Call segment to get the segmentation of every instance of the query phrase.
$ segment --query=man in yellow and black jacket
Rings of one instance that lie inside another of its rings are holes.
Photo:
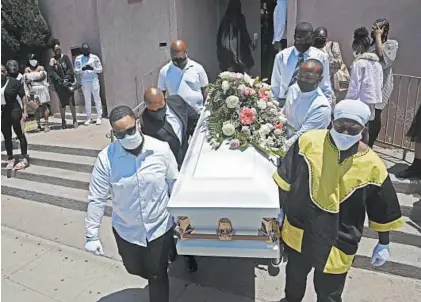
[[[377,154],[361,141],[361,134],[370,117],[370,110],[366,104],[356,100],[343,100],[335,106],[333,128],[329,130],[312,130],[301,136],[288,152],[284,160],[273,177],[279,187],[281,214],[277,221],[282,225],[281,233],[288,252],[288,262],[286,268],[286,298],[288,302],[297,302],[303,299],[306,286],[307,276],[311,269],[315,268],[314,284],[318,302],[331,302],[342,301],[341,297],[347,274],[353,262],[362,234],[366,214],[368,215],[370,227],[379,233],[379,242],[373,251],[372,262],[374,266],[381,266],[389,259],[389,231],[400,228],[403,224],[399,202],[385,166]]]

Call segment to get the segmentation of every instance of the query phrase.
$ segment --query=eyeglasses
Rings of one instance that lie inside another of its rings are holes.
[[[123,131],[118,131],[120,132],[112,131],[114,132],[114,136],[118,139],[122,139],[127,135],[133,135],[137,130],[137,128],[135,124],[134,126],[127,129]]]
[[[333,122],[333,128],[339,133],[344,133],[345,131],[350,135],[354,136],[360,134],[362,131],[364,127],[358,124],[343,122]]]

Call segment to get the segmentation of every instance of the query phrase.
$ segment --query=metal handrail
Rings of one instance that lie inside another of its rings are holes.
[[[421,77],[402,74],[394,74],[395,82],[394,88],[387,107],[384,109],[384,113],[382,115],[382,128],[377,142],[387,146],[398,148],[403,150],[403,158],[405,159],[408,151],[414,151],[415,147],[406,136],[406,134],[415,116],[417,110],[421,104],[420,94],[421,82]]]

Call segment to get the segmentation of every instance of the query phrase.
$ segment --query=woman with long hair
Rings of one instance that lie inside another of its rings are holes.
[[[28,56],[28,65],[23,76],[23,82],[26,96],[37,108],[35,114],[38,125],[38,129],[42,131],[40,120],[42,115],[45,120],[45,126],[44,131],[47,132],[51,129],[48,124],[48,119],[50,115],[51,111],[49,90],[49,86],[47,78],[47,73],[44,68],[39,63],[34,53]]]
[[[217,38],[217,54],[220,71],[230,71],[243,73],[249,71],[254,65],[254,61],[252,55],[252,50],[254,47],[246,26],[246,20],[241,10],[241,0],[230,0],[228,4],[227,9],[219,27]]]
[[[379,62],[379,57],[370,51],[371,40],[370,40],[368,30],[364,27],[359,27],[354,32],[354,40],[352,46],[355,58],[351,68],[351,77],[346,99],[356,100],[360,100],[368,105],[371,111],[370,121],[374,120],[375,114],[375,105],[382,102],[383,69]],[[363,141],[368,144],[369,136],[367,126],[363,134]]]

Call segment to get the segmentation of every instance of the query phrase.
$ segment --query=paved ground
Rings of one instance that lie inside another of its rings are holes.
[[[105,257],[97,257],[83,251],[84,221],[88,183],[97,152],[110,142],[104,135],[109,128],[106,119],[103,125],[84,127],[28,135],[31,165],[27,170],[18,173],[11,178],[6,178],[2,168],[2,301],[21,302],[25,301],[44,302],[57,301],[148,302],[146,281],[129,275],[123,269],[111,232],[110,207],[103,221],[101,236],[105,250]],[[356,302],[365,301],[418,301],[421,296],[421,201],[419,196],[409,195],[419,189],[419,183],[409,182],[399,182],[395,180],[406,224],[400,231],[392,233],[392,258],[383,268],[374,270],[369,263],[372,249],[376,243],[376,234],[366,228],[354,266],[349,275],[344,295],[344,301]],[[279,301],[283,297],[284,277],[284,267],[278,272],[268,271],[267,261],[251,259],[199,258],[199,272],[191,275],[184,272],[182,258],[170,266],[172,301],[195,302]],[[407,165],[396,152],[378,149],[392,172]],[[310,275],[305,301],[316,301]],[[2,151],[2,164],[6,156]]]

